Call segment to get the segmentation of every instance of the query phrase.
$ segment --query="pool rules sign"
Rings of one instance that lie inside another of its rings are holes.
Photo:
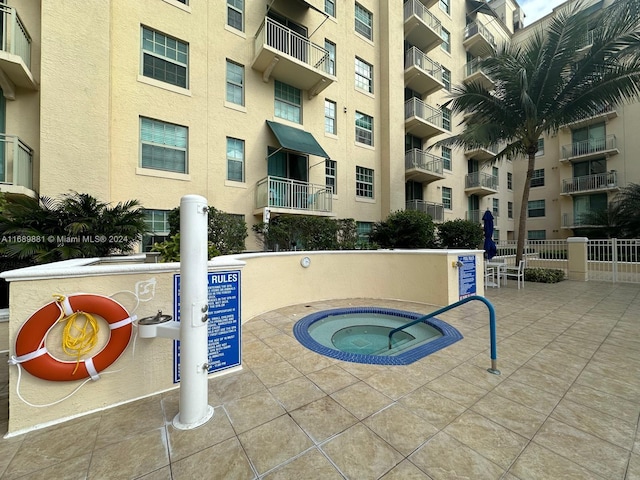
[[[208,272],[208,357],[209,367],[208,374],[240,365],[241,361],[240,347],[241,343],[240,286],[240,271]],[[174,318],[180,322],[180,274],[175,274],[174,279]],[[178,383],[180,379],[180,341],[174,341],[174,383]]]

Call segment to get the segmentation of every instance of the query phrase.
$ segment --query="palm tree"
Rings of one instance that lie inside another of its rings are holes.
[[[501,45],[493,56],[481,61],[481,68],[496,83],[493,91],[475,83],[456,87],[448,104],[454,112],[466,114],[462,133],[437,143],[465,147],[471,149],[497,144],[506,145],[492,160],[526,158],[528,162],[522,197],[517,236],[517,262],[522,259],[526,229],[527,207],[538,142],[543,134],[556,133],[561,126],[598,113],[609,106],[635,100],[640,97],[640,8],[638,0],[618,0],[609,7],[592,14],[578,2],[568,6],[521,44],[509,43]],[[591,44],[585,49],[587,34],[593,25]]]
[[[590,237],[597,238],[601,236],[608,238],[620,238],[631,239],[640,237],[640,184],[631,183],[621,189],[612,202],[608,205],[606,210],[595,211],[587,213],[581,219],[585,224],[595,226],[585,230],[585,234]]]

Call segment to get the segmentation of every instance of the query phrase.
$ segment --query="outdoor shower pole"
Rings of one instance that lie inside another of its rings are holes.
[[[206,198],[196,195],[186,195],[181,198],[180,209],[180,378],[180,389],[179,412],[172,422],[176,428],[185,430],[195,428],[207,422],[213,416],[213,409],[208,403],[208,274],[207,266],[208,258],[208,210]]]

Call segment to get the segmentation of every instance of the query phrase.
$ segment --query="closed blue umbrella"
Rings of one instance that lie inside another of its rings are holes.
[[[484,233],[485,240],[484,241],[484,248],[487,259],[491,259],[495,256],[497,252],[497,248],[495,243],[492,239],[493,232],[494,228],[494,218],[490,210],[487,209],[482,217]]]

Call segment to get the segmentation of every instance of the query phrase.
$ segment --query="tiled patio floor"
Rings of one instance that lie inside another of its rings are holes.
[[[425,312],[436,308],[416,303],[354,299],[288,307],[258,317],[243,325],[243,372],[210,380],[209,403],[216,408],[213,419],[193,431],[176,431],[170,423],[178,410],[178,392],[160,395],[45,429],[0,441],[0,478],[57,479],[275,479],[469,479],[542,480],[571,479],[640,479],[640,285],[564,282],[554,285],[527,283],[524,290],[516,290],[514,281],[506,288],[488,290],[487,295],[497,310],[499,376],[490,375],[487,307],[475,301],[440,317],[460,330],[465,339],[412,365],[395,367],[352,364],[323,357],[300,346],[291,333],[294,322],[314,310],[350,305],[376,305]],[[6,432],[6,368],[0,374],[0,431]]]

